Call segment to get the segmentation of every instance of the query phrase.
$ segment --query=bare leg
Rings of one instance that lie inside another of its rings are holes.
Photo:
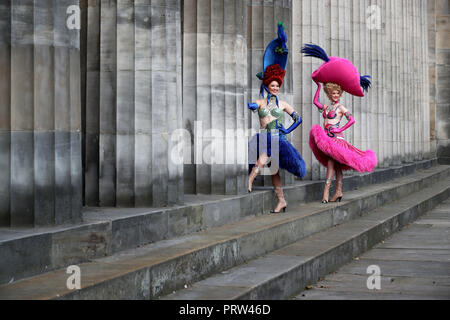
[[[335,163],[336,177],[336,192],[334,195],[332,199],[330,199],[330,202],[334,202],[339,201],[341,200],[343,195],[342,191],[343,183],[343,173],[339,163]]]
[[[269,158],[267,154],[263,153],[264,154],[261,154],[257,161],[248,178],[248,191],[251,192],[252,192],[252,185],[254,180],[258,175],[261,171],[261,170],[267,162]]]
[[[322,203],[328,203],[329,195],[329,191],[333,177],[335,173],[334,167],[334,163],[335,163],[333,159],[329,159],[327,165],[327,169],[326,180],[323,194]]]
[[[274,188],[275,186],[275,191],[277,195],[278,201],[278,203],[274,210],[270,212],[273,213],[278,213],[285,209],[287,206],[287,204],[284,197],[282,187],[281,177],[280,176],[278,171],[275,175],[272,175],[272,181]]]

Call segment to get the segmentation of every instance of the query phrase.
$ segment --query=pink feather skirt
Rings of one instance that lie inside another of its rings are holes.
[[[311,128],[309,144],[315,156],[320,163],[326,167],[329,159],[331,158],[338,162],[342,170],[355,170],[359,172],[371,172],[377,164],[377,158],[375,153],[371,150],[362,151],[352,145],[343,139],[329,137],[324,129],[316,124]]]

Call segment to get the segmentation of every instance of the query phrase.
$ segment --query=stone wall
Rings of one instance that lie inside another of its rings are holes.
[[[226,0],[184,0],[183,6],[183,127],[189,135],[184,147],[188,149],[190,157],[185,159],[184,172],[184,192],[192,194],[242,194],[246,189],[247,168],[244,164],[247,158],[245,154],[246,141],[235,132],[245,133],[247,114],[246,110],[247,84],[246,77],[247,65],[247,14],[246,1]]]
[[[448,39],[449,1],[401,0],[68,0],[59,1],[5,0],[0,3],[0,149],[0,226],[37,226],[79,221],[82,206],[157,207],[183,203],[185,194],[245,194],[247,189],[246,140],[251,129],[259,128],[258,117],[247,109],[247,102],[258,98],[260,82],[255,75],[261,70],[264,48],[276,36],[278,20],[285,24],[290,52],[286,79],[279,95],[303,117],[303,124],[288,137],[307,162],[307,180],[323,179],[326,171],[316,160],[309,147],[309,131],[312,125],[324,121],[312,102],[316,88],[311,79],[312,72],[321,65],[321,60],[303,57],[300,50],[304,43],[315,43],[324,48],[330,56],[342,56],[354,62],[360,73],[372,75],[372,87],[363,99],[345,94],[341,102],[354,114],[356,122],[345,134],[347,140],[360,149],[372,149],[377,153],[380,168],[437,156],[444,162],[450,162],[449,140]],[[67,28],[67,7],[81,5],[81,30]],[[293,175],[282,172],[283,185],[295,182]],[[270,177],[266,177],[262,184],[271,186]],[[322,92],[320,100],[326,104],[327,97]],[[213,140],[220,148],[211,150]],[[292,120],[287,116],[285,126],[289,126]]]
[[[88,2],[86,24],[87,40],[86,53],[86,99],[83,103],[86,124],[84,130],[84,152],[85,206],[112,206],[125,207],[162,206],[183,202],[183,167],[171,160],[172,141],[170,135],[182,125],[181,17],[180,0],[153,1],[147,0],[94,0]]]
[[[372,87],[364,98],[353,97],[345,93],[341,102],[353,113],[356,123],[344,133],[349,142],[362,149],[371,149],[376,152],[379,162],[378,167],[385,167],[432,156],[430,136],[430,123],[428,85],[427,14],[426,1],[399,1],[346,0],[340,1],[326,0],[312,1],[312,0],[293,1],[293,12],[297,19],[293,19],[293,36],[294,46],[297,51],[302,44],[311,42],[322,46],[330,56],[341,56],[350,59],[357,67],[361,75],[368,74],[372,76]],[[317,59],[305,58],[298,54],[294,58],[294,105],[300,110],[304,120],[301,132],[301,141],[296,144],[307,162],[309,177],[313,179],[324,178],[325,170],[316,160],[309,147],[309,130],[313,124],[322,122],[321,116],[311,104],[317,86],[311,81],[311,73],[322,63]],[[325,94],[321,94],[321,103],[328,102]]]

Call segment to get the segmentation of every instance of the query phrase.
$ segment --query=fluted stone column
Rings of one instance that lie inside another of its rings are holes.
[[[183,8],[183,127],[189,132],[190,139],[184,147],[191,149],[191,161],[184,166],[185,192],[193,194],[241,194],[246,192],[248,170],[245,137],[247,113],[247,80],[246,76],[247,64],[247,1],[237,0],[219,0],[215,1],[203,0],[185,0]]]
[[[388,93],[387,81],[389,64],[388,49],[390,45],[387,40],[387,29],[389,21],[387,19],[387,9],[389,0],[381,0],[380,4],[382,17],[380,26],[381,28],[379,35],[379,50],[380,54],[379,69],[382,76],[382,82],[379,100],[380,105],[379,132],[380,150],[382,150],[382,154],[383,160],[379,166],[380,167],[388,167],[390,164],[390,156],[389,152],[390,142],[388,138],[390,130],[392,126],[388,121],[389,120],[388,113],[387,97]]]
[[[381,47],[383,65],[382,69],[383,73],[383,94],[382,98],[383,110],[382,116],[383,126],[382,142],[384,146],[384,167],[389,167],[392,163],[392,125],[393,121],[391,109],[393,96],[392,75],[392,59],[393,61],[392,53],[393,45],[391,31],[392,25],[393,25],[391,17],[391,1],[383,1],[382,14],[384,17],[384,23],[382,23],[382,49]]]
[[[401,0],[399,9],[400,45],[400,66],[399,70],[400,74],[400,81],[399,85],[400,93],[399,116],[400,120],[399,132],[400,150],[400,158],[402,162],[406,159],[407,146],[406,139],[407,136],[406,131],[406,123],[407,94],[406,90],[407,84],[406,72],[407,58],[407,50],[405,44],[407,41],[406,13],[406,1]]]
[[[11,1],[0,3],[0,151],[0,166],[3,170],[0,170],[0,201],[0,226],[9,226],[11,219],[10,203],[11,183]]]
[[[450,6],[448,1],[436,0],[436,13],[437,17],[436,30],[436,112],[437,149],[437,153],[440,163],[446,164],[450,164],[450,95],[449,91],[450,83],[450,30]]]
[[[426,133],[429,122],[427,115],[430,114],[425,111],[429,109],[428,101],[428,94],[426,85],[426,81],[428,81],[427,73],[426,69],[427,61],[425,53],[425,48],[429,47],[426,37],[427,32],[425,27],[427,24],[426,22],[427,12],[425,5],[427,4],[422,1],[418,1],[418,40],[422,45],[418,47],[418,69],[419,77],[420,99],[420,107],[421,125],[419,147],[420,151],[420,160],[428,158],[428,152],[427,148],[428,146],[427,139],[429,142],[429,135]]]
[[[422,140],[424,156],[425,159],[429,159],[432,157],[431,152],[430,120],[430,114],[429,110],[430,106],[429,85],[429,71],[428,67],[429,63],[429,53],[428,24],[428,20],[427,1],[421,1],[421,42],[424,44],[421,46],[422,68],[422,83],[423,89],[422,93],[423,101],[423,116],[424,120],[423,133],[423,140]]]
[[[412,3],[412,20],[412,43],[411,48],[412,52],[413,82],[413,93],[412,95],[414,103],[414,109],[413,124],[415,128],[413,132],[413,153],[414,155],[413,160],[421,160],[421,151],[420,146],[422,121],[421,112],[421,88],[419,84],[420,80],[419,57],[418,50],[419,36],[418,32],[419,20],[418,18],[419,16],[418,12],[419,8],[418,3],[422,0],[414,0]]]
[[[361,5],[364,7],[361,1],[352,0],[350,4],[351,20],[351,46],[352,52],[351,54],[353,63],[361,69],[362,61],[361,59],[362,55],[362,42],[361,44],[362,39],[361,36],[364,19],[364,16],[361,15]],[[360,98],[352,97],[352,107],[351,111],[355,119],[355,126],[352,127],[352,131],[353,141],[354,145],[361,148],[362,144],[362,131],[364,126],[362,122],[362,108],[364,105],[364,101]]]
[[[407,62],[408,60],[406,71],[407,69],[407,109],[406,107],[407,129],[408,134],[407,138],[408,146],[408,151],[406,159],[409,162],[413,161],[414,157],[414,142],[415,138],[414,121],[416,110],[416,101],[414,85],[414,55],[414,48],[412,43],[414,34],[414,16],[413,18],[414,11],[413,7],[414,5],[412,1],[408,1],[406,10],[407,24],[407,41],[406,45],[407,51]]]
[[[0,96],[0,138],[1,158],[0,225],[5,226],[44,226],[81,221],[82,199],[80,76],[80,30],[71,22],[78,19],[79,0],[45,1],[32,1],[28,0],[14,1],[5,0],[0,3]],[[68,10],[71,5],[73,10]]]
[[[392,135],[392,143],[391,156],[393,165],[401,165],[401,158],[400,151],[402,142],[400,140],[400,123],[401,119],[400,114],[400,77],[400,27],[399,23],[400,19],[399,12],[401,3],[398,1],[391,1],[389,7],[391,26],[390,30],[391,48],[391,79],[389,88],[391,88],[388,94],[389,99],[388,102],[389,103],[388,107],[391,111],[392,118],[392,122],[390,123]]]
[[[430,126],[429,130],[430,138],[430,154],[436,154],[436,111],[436,23],[437,19],[436,14],[436,0],[427,1],[427,28],[428,32],[427,36],[428,40],[428,45],[427,49],[428,57],[428,66],[429,78],[427,82],[429,86],[428,90],[429,100],[429,113],[430,121],[429,119]]]
[[[330,11],[326,9],[328,1],[322,0],[317,1],[305,0],[304,1],[292,1],[292,22],[293,24],[291,58],[293,62],[294,105],[303,119],[303,124],[293,133],[298,140],[301,132],[301,141],[294,140],[294,146],[298,149],[306,163],[306,179],[318,180],[325,173],[324,169],[319,163],[313,154],[309,145],[309,131],[314,124],[321,123],[321,116],[313,102],[313,98],[317,88],[310,75],[322,64],[318,59],[306,58],[299,52],[305,43],[314,43],[323,46],[326,50],[327,48],[325,27],[327,23],[326,13]],[[320,98],[323,103],[326,100],[326,96],[322,93]]]
[[[383,161],[383,154],[381,149],[380,151],[380,143],[379,126],[381,125],[380,116],[380,108],[381,104],[380,99],[381,95],[382,75],[379,71],[380,53],[381,49],[379,46],[380,30],[373,26],[370,32],[370,68],[371,66],[370,74],[373,80],[372,91],[370,96],[371,106],[369,116],[369,120],[367,123],[369,131],[369,143],[368,148],[373,150],[377,154],[378,162],[378,166],[382,165]],[[370,0],[370,6],[376,6],[380,8],[379,0]]]
[[[183,202],[183,166],[172,159],[173,144],[172,133],[181,127],[182,109],[181,86],[181,24],[180,13],[181,9],[179,0],[156,1],[144,0],[96,0],[89,2],[87,24],[88,31],[87,68],[87,90],[85,106],[86,113],[85,176],[85,199],[88,206],[109,206],[128,207],[161,206]]]

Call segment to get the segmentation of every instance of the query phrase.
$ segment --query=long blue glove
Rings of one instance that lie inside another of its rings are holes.
[[[290,133],[298,127],[302,122],[302,118],[294,111],[291,115],[291,116],[294,121],[294,123],[288,128],[287,129],[283,127],[283,125],[278,123],[278,121],[277,119],[276,127],[281,133],[285,134],[285,135]]]
[[[249,110],[254,111],[258,109],[258,104],[254,103],[252,103],[248,102],[248,109],[251,109]]]

